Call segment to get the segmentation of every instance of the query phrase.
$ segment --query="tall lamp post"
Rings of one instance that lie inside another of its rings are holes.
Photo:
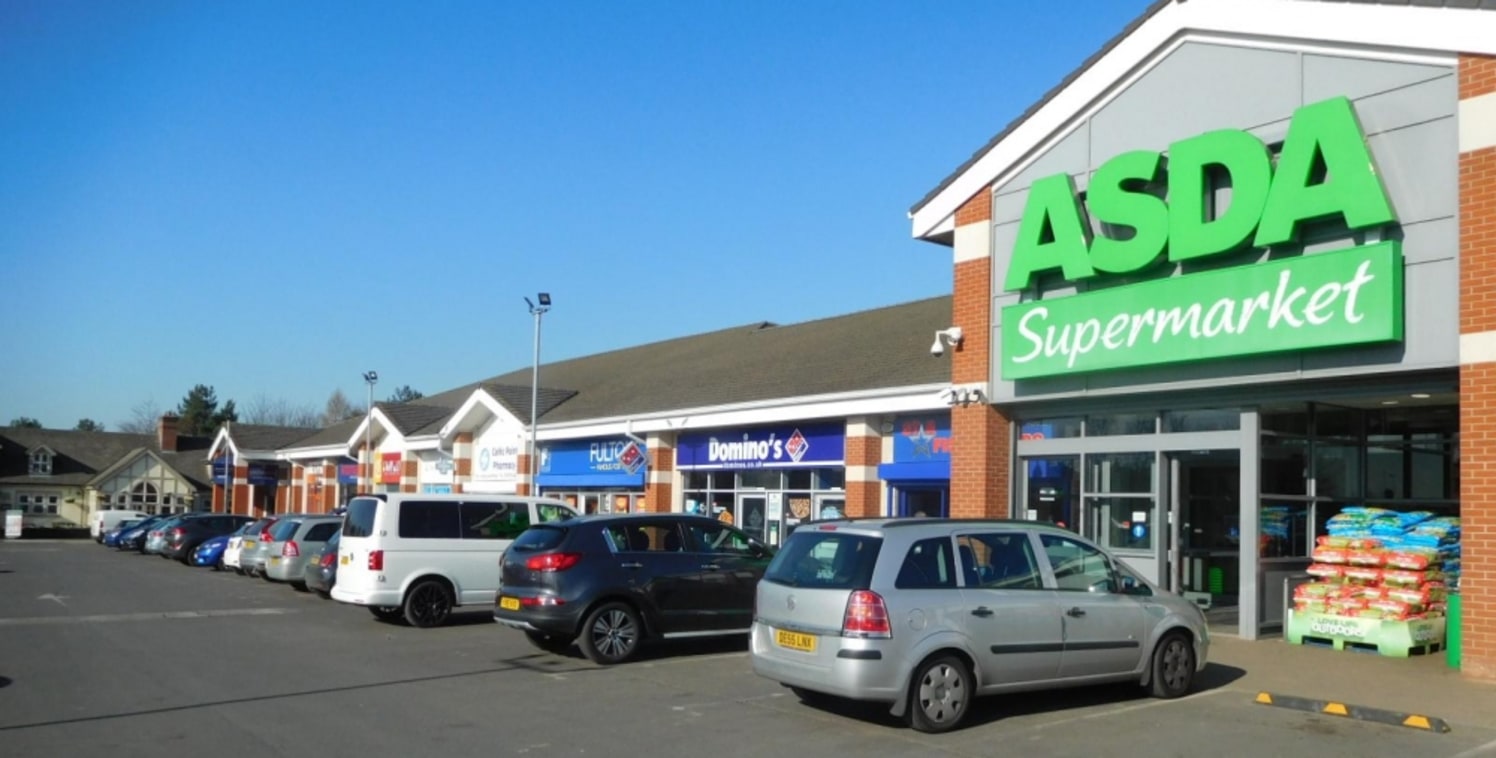
[[[528,452],[530,464],[529,479],[529,495],[537,495],[538,461],[536,455],[536,439],[538,404],[538,375],[540,359],[541,329],[542,316],[550,309],[552,301],[549,293],[542,292],[537,295],[538,304],[532,303],[528,297],[524,298],[534,319],[534,326],[532,384]]]
[[[366,427],[364,452],[367,459],[368,472],[366,480],[366,489],[365,494],[373,494],[374,466],[371,444],[373,389],[378,380],[378,375],[376,371],[371,370],[363,373],[363,378],[367,385]]]

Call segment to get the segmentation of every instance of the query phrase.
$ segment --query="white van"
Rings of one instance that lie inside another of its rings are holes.
[[[368,607],[382,621],[403,618],[413,626],[430,627],[444,624],[454,606],[492,605],[499,586],[499,556],[530,524],[565,520],[576,517],[576,512],[561,500],[510,495],[389,493],[355,497],[348,503],[339,542],[337,577],[331,595],[337,601]]]
[[[142,511],[130,510],[101,510],[91,514],[89,520],[89,528],[92,538],[97,542],[102,542],[105,535],[122,521],[146,518],[150,515]]]

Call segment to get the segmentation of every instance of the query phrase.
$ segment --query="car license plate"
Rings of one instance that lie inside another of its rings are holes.
[[[776,642],[779,646],[803,652],[815,652],[817,639],[814,635],[796,633],[783,630],[776,630],[775,635]]]
[[[520,610],[520,600],[515,597],[501,596],[499,604],[502,609],[509,610]]]
[[[256,542],[251,540],[246,540],[243,544],[243,548],[251,549],[256,546]]]
[[[270,560],[271,563],[279,563],[281,559],[280,558],[279,556],[273,556]]]
[[[340,565],[348,565],[350,561],[350,556],[345,554],[340,556]]]

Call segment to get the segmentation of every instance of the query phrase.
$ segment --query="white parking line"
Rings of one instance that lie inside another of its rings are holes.
[[[251,608],[215,610],[151,612],[124,614],[102,614],[96,615],[8,618],[0,619],[0,626],[30,626],[141,621],[168,619],[210,618],[221,617],[281,615],[296,613],[298,609],[288,608]]]

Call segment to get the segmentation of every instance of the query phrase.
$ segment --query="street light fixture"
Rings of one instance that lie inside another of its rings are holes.
[[[551,307],[551,297],[549,293],[542,292],[537,295],[538,304],[532,303],[528,297],[524,298],[534,319],[534,352],[532,368],[532,383],[528,453],[530,465],[529,478],[529,495],[538,495],[537,479],[538,475],[538,462],[536,454],[536,439],[538,404],[538,375],[540,362],[541,322],[542,317]]]
[[[373,389],[378,380],[378,375],[376,371],[371,370],[363,373],[363,378],[367,385],[366,427],[364,453],[367,458],[368,473],[365,482],[366,489],[365,494],[373,493],[374,465],[371,443],[372,415],[373,401]]]

